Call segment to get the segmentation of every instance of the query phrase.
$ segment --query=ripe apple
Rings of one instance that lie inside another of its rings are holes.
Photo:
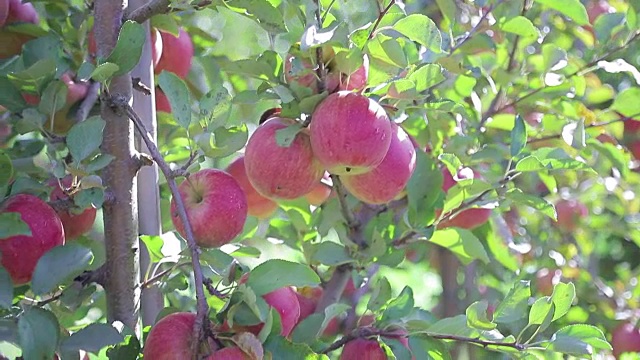
[[[607,133],[600,133],[596,138],[598,141],[604,144],[604,143],[608,143],[614,145],[614,146],[619,144],[616,138]]]
[[[281,324],[282,326],[280,334],[285,337],[288,337],[291,333],[293,329],[297,324],[300,318],[301,310],[296,291],[289,287],[283,287],[262,295],[262,297],[268,305],[276,310],[280,316]],[[245,326],[233,326],[238,330],[242,330],[250,332],[256,335],[260,332],[264,324],[260,323],[255,325]],[[241,284],[245,283],[248,279],[248,273],[242,276],[239,282]]]
[[[258,192],[264,196],[274,199],[294,199],[309,193],[320,180],[324,173],[324,169],[315,157],[312,151],[311,144],[307,130],[303,129],[295,135],[293,142],[287,147],[279,146],[276,139],[277,132],[296,123],[292,119],[272,117],[257,128],[250,138],[246,147],[245,156],[245,163],[246,173],[251,183]]]
[[[325,172],[321,181],[314,186],[311,191],[304,196],[307,201],[312,205],[317,207],[323,204],[331,195],[332,191],[331,181],[329,173]]]
[[[557,225],[560,230],[566,232],[572,232],[576,230],[580,222],[580,219],[588,215],[588,208],[584,204],[577,200],[573,199],[567,200],[564,199],[559,201],[555,204],[557,213]]]
[[[628,147],[629,150],[635,159],[640,160],[640,140],[639,140],[631,143]]]
[[[213,354],[206,358],[206,360],[249,360],[253,359],[238,347],[228,347],[215,351]]]
[[[355,175],[345,175],[341,179],[346,189],[358,199],[366,203],[373,204],[384,204],[396,198],[403,190],[408,182],[414,171],[416,166],[416,152],[414,146],[409,137],[403,129],[394,123],[391,123],[392,129],[391,143],[387,152],[382,162],[370,171],[366,173]]]
[[[10,0],[0,0],[0,28],[3,27],[5,23],[8,18],[10,9]]]
[[[315,312],[316,307],[319,301],[323,294],[323,290],[322,287],[304,287],[297,290],[296,294],[299,304],[300,308],[300,312],[299,321],[302,321]]]
[[[318,93],[317,80],[318,78],[316,72],[317,65],[310,59],[302,57],[295,57],[290,54],[285,58],[284,65],[284,73],[286,82],[290,84],[295,83],[301,87],[310,88],[314,93]],[[335,54],[331,47],[323,47],[323,58],[325,65],[325,69],[326,73],[325,82],[326,91],[330,93],[335,92],[340,84],[341,76],[339,72],[333,71],[332,60]]]
[[[83,210],[81,213],[75,213],[68,210],[62,210],[57,212],[58,215],[63,224],[65,236],[65,241],[70,241],[90,231],[93,226],[96,216],[97,210],[92,207]],[[48,183],[53,189],[50,195],[50,201],[68,199],[69,197],[65,191],[65,190],[72,186],[73,176],[67,175],[59,183],[57,179],[51,179]],[[61,182],[62,187],[59,186]]]
[[[623,353],[631,352],[632,353],[640,353],[640,329],[633,324],[628,322],[624,322],[617,326],[612,333],[611,344],[613,348],[613,354],[617,360],[619,359]]]
[[[24,3],[20,0],[2,0],[0,3],[0,28],[4,26],[22,22],[36,24],[40,21],[38,15],[31,3]],[[6,29],[0,29],[0,54],[0,59],[6,59],[11,57],[20,53],[24,44],[34,38],[33,36],[16,32]]]
[[[438,228],[442,229],[450,227],[457,227],[470,230],[480,226],[489,220],[491,213],[491,209],[479,208],[469,208],[458,213],[453,218],[445,219],[438,224]],[[455,179],[454,178],[446,167],[442,167],[441,170],[443,177],[443,182],[442,189],[446,194],[458,181],[462,180],[475,178],[480,176],[477,172],[467,167],[459,169]],[[437,213],[439,217],[441,210],[438,210]]]
[[[363,360],[388,360],[386,353],[377,340],[371,339],[357,338],[346,343],[340,356],[339,360],[352,360],[356,359]]]
[[[630,119],[625,121],[624,122],[624,133],[627,134],[636,134],[640,132],[640,120]]]
[[[560,282],[562,276],[562,272],[558,269],[554,270],[551,270],[547,268],[544,268],[539,270],[536,274],[536,286],[539,293],[548,296],[552,295],[554,286]]]
[[[11,197],[0,206],[0,213],[11,212],[19,213],[23,222],[27,224],[31,230],[32,236],[18,235],[0,239],[0,262],[10,275],[14,285],[22,285],[30,281],[37,262],[45,253],[56,246],[64,244],[64,231],[62,223],[55,211],[45,202],[36,196],[29,194],[19,194]]]
[[[171,106],[169,101],[167,97],[164,93],[160,88],[161,87],[156,87],[155,92],[155,107],[157,112],[162,112],[171,113]]]
[[[184,29],[180,29],[178,38],[171,33],[160,31],[160,33],[162,40],[162,54],[154,70],[155,74],[159,74],[164,70],[171,72],[184,79],[189,73],[194,52],[194,48],[189,34]]]
[[[594,24],[595,20],[601,15],[612,12],[615,12],[615,8],[610,5],[607,0],[592,0],[586,7],[588,17],[590,24]]]
[[[196,318],[196,314],[187,312],[177,312],[166,316],[153,325],[147,337],[143,350],[144,357],[148,359],[166,360],[183,359],[192,359],[192,354],[193,330]],[[209,341],[209,345],[213,350],[218,349],[213,341]]]
[[[340,91],[330,95],[319,104],[313,113],[310,127],[311,143],[314,154],[330,173],[341,175],[353,175],[365,173],[371,170],[382,162],[390,146],[392,135],[391,123],[383,108],[376,102],[360,94],[346,91]]]
[[[226,172],[216,169],[204,169],[193,174],[180,184],[179,189],[180,195],[184,203],[193,232],[195,240],[199,246],[207,248],[218,247],[228,243],[242,232],[247,215],[247,199],[242,189],[236,180]],[[176,207],[175,199],[171,199],[171,217],[176,230],[184,237],[186,236],[183,224]]]
[[[8,121],[4,120],[0,120],[0,148],[6,148],[7,146],[7,141],[10,136],[11,136],[12,132],[12,127],[10,123]],[[1,111],[0,114],[2,113]]]
[[[246,195],[248,208],[248,215],[263,219],[270,217],[278,208],[278,204],[270,199],[263,196],[252,186],[246,174],[244,156],[241,156],[231,163],[226,170],[229,174],[235,178]]]

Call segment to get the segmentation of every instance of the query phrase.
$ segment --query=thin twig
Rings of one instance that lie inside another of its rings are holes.
[[[100,82],[92,82],[89,87],[87,94],[79,106],[75,115],[75,122],[77,123],[81,122],[85,120],[99,98]]]
[[[610,121],[590,124],[585,126],[585,129],[590,129],[590,128],[607,126],[608,125],[619,122],[623,122],[631,120],[636,117],[640,116],[640,113],[637,113],[630,116],[624,116],[621,114],[623,117],[616,119]],[[555,134],[546,136],[538,138],[535,138],[527,140],[527,144],[539,142],[547,140],[558,139],[562,137],[562,133]]]
[[[130,13],[127,19],[140,23],[142,23],[149,19],[153,16],[157,14],[162,14],[170,11],[171,0],[151,0],[146,4],[136,9]]]
[[[182,263],[177,263],[161,272],[154,275],[138,285],[142,289],[143,289],[147,288],[153,285],[158,281],[165,276],[169,274],[173,271],[181,267],[191,264],[190,262],[186,262]]]
[[[372,29],[371,30],[367,39],[363,45],[363,50],[366,45],[366,43],[370,40],[375,36],[375,32],[380,24],[380,23],[383,18],[390,10],[392,6],[396,4],[396,0],[390,0],[389,4],[381,11],[380,12],[376,20]]]
[[[199,346],[204,337],[204,327],[208,325],[208,321],[205,321],[209,309],[204,292],[204,279],[200,265],[200,250],[194,239],[192,229],[182,197],[180,195],[176,181],[169,166],[164,160],[147,129],[142,121],[137,114],[125,99],[120,99],[111,97],[112,104],[121,109],[125,110],[127,115],[131,119],[154,160],[164,175],[171,191],[180,218],[183,224],[185,232],[185,236],[191,253],[191,262],[193,266],[197,307],[197,314],[194,326],[194,339],[198,339],[192,343],[193,356],[197,357]]]
[[[322,46],[318,46],[316,49],[316,63],[317,61],[316,75],[317,89],[318,93],[324,92],[326,88],[326,83],[325,79],[326,77],[325,70],[325,66]],[[317,24],[317,30],[319,31],[323,28],[323,23],[321,15],[321,4],[319,0],[314,0],[315,6],[316,4],[315,16]]]
[[[497,6],[503,1],[501,0],[495,3],[488,8],[483,14],[476,25],[470,30],[462,40],[457,43],[450,49],[449,54],[453,54],[457,50],[461,48],[466,42],[472,38],[482,25],[488,16],[496,6]]]

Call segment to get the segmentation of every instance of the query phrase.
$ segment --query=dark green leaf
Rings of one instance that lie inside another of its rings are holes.
[[[20,316],[18,320],[18,332],[19,344],[23,351],[22,355],[25,360],[48,359],[52,359],[57,346],[60,333],[58,321],[53,313],[47,310],[36,307],[28,307]]]
[[[515,123],[513,128],[511,132],[511,141],[510,148],[511,156],[514,157],[520,154],[526,145],[527,141],[527,132],[525,123],[523,117],[518,114],[515,118]]]
[[[8,185],[10,180],[14,177],[14,170],[13,165],[11,159],[8,155],[4,153],[0,153],[0,188]],[[1,234],[0,238],[2,238]]]
[[[265,351],[270,352],[275,360],[276,358],[283,359],[294,359],[317,360],[329,360],[329,358],[325,355],[316,354],[307,344],[297,344],[293,343],[281,336],[272,334],[263,345]]]
[[[82,273],[94,259],[91,250],[75,243],[69,243],[62,246],[58,246],[48,251],[39,259],[34,271],[32,279],[32,290],[35,294],[40,295],[48,293],[54,290],[57,286],[71,282],[74,278]]]
[[[106,62],[110,62],[118,65],[119,69],[114,75],[122,75],[132,70],[139,61],[142,52],[142,48],[146,38],[144,27],[141,24],[128,20],[123,25],[120,31],[116,45],[111,54],[107,57]]]
[[[13,284],[10,276],[8,272],[0,265],[0,308],[7,309],[11,307],[13,300]]]
[[[260,264],[251,271],[247,283],[258,296],[263,295],[277,289],[287,286],[314,286],[319,284],[320,280],[318,276],[312,269],[305,265],[278,259],[273,259]]]
[[[191,122],[191,109],[190,105],[189,92],[185,83],[176,75],[170,72],[164,71],[158,76],[158,84],[169,100],[171,107],[172,113],[179,125],[187,130]]]
[[[14,212],[7,212],[3,213],[0,213],[0,239],[4,239],[13,236],[23,235],[28,236],[32,235],[29,225],[22,221],[20,213]]]
[[[41,99],[38,105],[38,109],[45,114],[53,114],[61,109],[65,106],[68,90],[67,86],[61,81],[56,80],[49,83],[42,94]]]
[[[227,128],[225,127],[219,127],[212,133],[204,133],[196,135],[194,138],[196,142],[200,147],[206,156],[214,158],[224,157],[232,154],[243,148],[247,142],[248,136],[248,130],[246,124],[239,125],[241,126]]]
[[[449,228],[435,231],[433,235],[429,241],[452,251],[465,265],[476,259],[480,260],[485,263],[489,262],[488,255],[482,244],[474,234],[469,230],[458,228]]]
[[[367,305],[367,309],[374,311],[374,312],[380,309],[391,299],[392,293],[391,285],[386,277],[381,277],[374,288],[372,289],[372,293]]]
[[[0,104],[6,108],[11,111],[18,111],[22,109],[27,105],[24,99],[14,85],[4,76],[0,76]]]
[[[213,131],[224,124],[228,118],[231,108],[231,101],[232,99],[226,88],[221,84],[217,84],[217,86],[204,95],[200,102],[200,112],[201,116],[206,117],[208,123],[207,128],[209,131]]]
[[[284,147],[289,147],[295,139],[296,136],[303,128],[301,124],[294,124],[285,128],[276,131],[276,141],[279,146]]]
[[[591,346],[596,349],[611,350],[611,345],[608,343],[604,334],[600,329],[592,325],[580,324],[575,324],[573,325],[569,325],[557,331],[551,338],[552,344],[555,344],[559,342],[565,341],[572,343],[571,339],[579,340]],[[581,347],[580,344],[577,345]]]
[[[346,249],[343,245],[333,242],[328,241],[324,241],[317,244],[313,246],[312,251],[311,259],[325,265],[331,266],[335,266],[352,262],[355,261],[349,255]]]
[[[411,288],[407,286],[405,286],[399,295],[395,298],[389,301],[384,311],[383,316],[383,320],[392,320],[399,319],[410,314],[414,306],[413,292]]]
[[[102,144],[103,132],[106,122],[101,118],[96,116],[74,125],[68,133],[66,142],[70,152],[74,159],[79,162],[85,159],[99,149],[100,145]]]
[[[66,351],[76,351],[83,350],[88,352],[97,353],[102,349],[108,346],[119,344],[125,339],[113,326],[107,324],[95,323],[87,326],[76,332],[61,342],[60,348]]]

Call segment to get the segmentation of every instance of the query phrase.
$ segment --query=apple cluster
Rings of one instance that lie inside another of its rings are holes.
[[[55,210],[47,203],[35,195],[23,193],[12,196],[5,200],[0,206],[0,213],[17,213],[30,230],[31,235],[15,235],[0,239],[0,262],[9,274],[14,285],[22,285],[30,282],[37,263],[46,252],[55,247],[77,238],[92,228],[96,215],[96,208],[81,209],[59,206]],[[52,179],[47,183],[51,188],[50,201],[68,201],[75,191],[72,177],[68,176],[62,179]]]

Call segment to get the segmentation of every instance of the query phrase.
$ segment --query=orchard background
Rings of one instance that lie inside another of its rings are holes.
[[[118,1],[40,0],[0,0],[0,256],[0,354],[9,359],[164,359],[482,359],[639,358],[640,186],[640,29],[638,0],[347,0]],[[367,179],[355,181],[351,165],[319,163],[322,131],[326,142],[360,138],[358,145],[323,149],[335,158],[355,152],[392,154],[356,169]],[[267,134],[247,145],[258,128]],[[380,128],[369,132],[373,113]]]

